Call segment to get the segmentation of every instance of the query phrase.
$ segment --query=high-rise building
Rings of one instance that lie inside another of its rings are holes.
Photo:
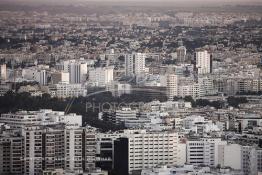
[[[214,87],[214,78],[210,76],[200,76],[198,77],[199,91],[199,96],[202,96],[200,97],[204,96],[213,95],[217,93],[217,91]]]
[[[82,161],[83,151],[82,147],[83,137],[82,138],[83,131],[80,127],[79,129],[71,129],[66,131],[66,149],[65,160],[66,158],[65,165],[65,170],[73,171],[78,172],[82,172]]]
[[[118,148],[121,147],[121,149],[114,150],[114,155],[119,155],[119,151],[126,151],[128,152],[122,155],[128,155],[128,160],[121,160],[128,164],[123,166],[128,167],[128,172],[138,171],[142,169],[147,168],[154,167],[160,164],[164,164],[169,165],[176,164],[177,158],[176,156],[177,154],[178,134],[172,131],[152,132],[141,130],[126,130],[123,138],[127,138],[123,145],[119,145],[121,142],[118,144]],[[117,167],[117,162],[114,162],[114,167],[117,171]]]
[[[69,63],[69,67],[70,79],[69,77],[70,83],[75,84],[81,83],[85,81],[86,80],[87,72],[87,63],[77,62],[74,60],[73,60]]]
[[[63,162],[64,160],[64,130],[61,126],[60,128],[46,127],[39,125],[34,126],[26,126],[22,131],[22,136],[23,134],[25,144],[24,155],[23,157],[25,161],[25,175],[37,174],[41,174],[43,170],[48,169],[61,168],[65,167]]]
[[[35,78],[37,82],[39,82],[40,85],[45,86],[47,85],[47,74],[46,70],[37,70],[35,74]]]
[[[222,141],[221,138],[202,138],[199,140],[188,140],[187,143],[187,163],[195,165],[204,165],[208,166],[213,167],[217,166],[219,163],[218,159],[219,155],[219,149],[218,149],[220,145],[226,145],[227,143],[226,141]]]
[[[89,70],[89,81],[91,85],[99,87],[104,87],[108,85],[109,85],[109,83],[113,82],[113,74],[114,70],[113,67],[98,67],[100,68],[96,68]]]
[[[23,128],[22,132],[25,142],[25,147],[24,152],[22,157],[25,161],[25,175],[37,174],[41,174],[43,170],[65,169],[65,171],[82,173],[91,171],[95,169],[96,143],[96,136],[94,130],[90,128],[66,128],[62,125],[50,126],[32,126]]]
[[[31,68],[26,68],[22,70],[22,78],[23,78],[27,80],[33,80],[39,83],[40,85],[45,86],[47,85],[47,71],[44,69],[36,67],[29,67]]]
[[[0,79],[2,80],[6,80],[7,78],[7,71],[6,64],[2,64],[1,66],[0,64]]]
[[[69,72],[66,72],[63,71],[59,72],[55,72],[51,74],[51,83],[53,84],[57,84],[61,82],[69,83]]]
[[[180,63],[182,63],[186,61],[186,51],[187,53],[186,47],[182,46],[181,46],[176,49],[177,57],[177,61]]]
[[[242,168],[242,156],[241,158],[242,152],[242,146],[238,144],[226,144],[228,145],[223,145],[219,146],[219,164],[223,167],[230,167],[236,170],[241,170]]]
[[[210,53],[206,50],[197,50],[195,54],[196,60],[196,67],[198,71],[198,74],[208,74],[212,72],[212,59]]]
[[[1,126],[0,141],[0,174],[18,174],[29,175],[33,174],[40,175],[44,173],[42,172],[54,171],[58,169],[63,169],[70,172],[76,172],[80,173],[87,172],[91,172],[95,170],[96,152],[96,133],[95,128],[89,127],[78,127],[80,126],[70,127],[65,124],[70,123],[70,119],[77,121],[77,116],[71,116],[69,120],[60,115],[59,112],[55,112],[49,111],[50,113],[26,114],[25,116],[21,115],[8,116],[14,120],[6,124],[5,129]],[[13,127],[14,122],[15,124],[21,127]],[[53,121],[57,119],[57,123]]]
[[[242,146],[242,152],[241,156],[242,162],[242,170],[243,170],[245,175],[256,175],[258,172],[257,166],[258,166],[257,152],[256,147],[252,146]]]
[[[23,174],[24,172],[24,161],[22,158],[24,154],[23,149],[24,151],[24,141],[23,137],[19,134],[14,132],[7,132],[9,133],[5,133],[1,136],[0,134],[0,174],[6,175],[11,174]]]
[[[169,100],[174,100],[172,99],[176,96],[178,96],[178,76],[174,74],[167,74],[167,80],[166,78],[167,84],[167,95]]]
[[[100,156],[102,160],[106,160],[106,156],[113,163],[113,167],[116,172],[130,172],[137,171],[141,170],[145,168],[149,168],[154,167],[160,164],[171,165],[176,164],[177,160],[177,154],[178,134],[173,131],[157,131],[135,130],[124,130],[124,132],[103,134],[99,136],[98,143],[99,150]],[[108,162],[104,161],[99,163],[101,167],[110,167],[110,164],[106,166],[106,163],[110,163]],[[120,167],[119,161],[122,162]],[[120,160],[121,154],[123,156]],[[108,150],[110,152],[104,152]]]
[[[145,72],[145,62],[146,54],[144,53],[134,53],[132,54],[127,54],[125,57],[125,75],[128,76],[132,77],[133,76],[139,76],[144,74]]]

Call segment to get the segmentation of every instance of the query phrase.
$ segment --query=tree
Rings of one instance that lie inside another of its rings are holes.
[[[247,103],[248,102],[246,97],[235,97],[231,96],[227,98],[227,101],[228,105],[233,107],[238,108],[239,106],[239,104]]]
[[[183,99],[181,97],[175,96],[173,97],[173,101],[177,101]]]
[[[196,104],[197,106],[206,107],[204,106],[209,106],[213,107],[217,109],[221,109],[223,106],[223,102],[221,101],[214,101],[210,102],[209,100],[205,99],[198,99],[197,101],[196,99]]]
[[[196,106],[196,102],[195,101],[192,97],[193,96],[185,96],[184,100],[187,102],[191,102],[191,104],[194,108]]]

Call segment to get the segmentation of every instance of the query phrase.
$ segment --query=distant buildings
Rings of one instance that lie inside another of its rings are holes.
[[[19,111],[0,114],[0,175],[57,175],[61,174],[73,175],[77,174],[98,175],[112,174],[121,175],[135,174],[150,175],[212,175],[256,175],[262,171],[262,104],[261,37],[261,25],[254,22],[261,20],[261,13],[241,13],[229,10],[222,13],[212,12],[168,12],[146,8],[143,12],[128,13],[118,8],[101,13],[80,15],[75,13],[53,13],[37,11],[0,11],[1,36],[0,61],[0,91],[1,99],[12,98],[2,102],[3,107],[17,97],[24,97],[40,103],[42,99],[47,100],[46,93],[63,102],[71,98],[81,97],[76,106],[85,105],[84,100],[90,101],[89,95],[94,95],[94,110],[90,119],[82,119],[81,115],[68,113],[68,105],[64,112],[45,109],[37,111]],[[109,101],[103,101],[103,94],[96,98],[95,94],[106,91],[111,92],[113,97]],[[100,127],[101,131],[81,124],[88,122]],[[8,111],[14,111],[25,104],[19,104],[8,107]],[[5,93],[9,91],[16,93],[30,93],[31,97],[26,94]],[[116,131],[117,127],[126,129]],[[204,44],[202,48],[194,49]],[[184,41],[186,46],[181,46]]]

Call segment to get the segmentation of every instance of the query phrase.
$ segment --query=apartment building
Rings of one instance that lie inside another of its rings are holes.
[[[133,54],[129,54],[125,55],[125,75],[128,76],[137,76],[141,75],[145,73],[145,62],[146,54],[144,53],[131,53]]]
[[[212,59],[210,53],[206,50],[196,50],[195,57],[196,55],[196,67],[198,71],[198,73],[199,75],[204,74],[208,74],[212,72]]]
[[[82,116],[73,113],[69,114],[65,114],[64,112],[60,111],[53,111],[49,109],[42,109],[38,111],[19,111],[15,113],[13,113],[1,114],[0,119],[0,123],[4,123],[9,125],[12,128],[23,128],[24,126],[39,125],[55,125],[61,123],[65,124],[68,127],[81,127],[82,125]]]
[[[123,132],[115,133],[101,134],[98,144],[100,148],[100,155],[104,151],[110,151],[107,152],[109,160],[112,158],[113,160],[112,162],[114,170],[122,174],[128,172],[130,173],[134,171],[142,170],[143,168],[147,168],[156,166],[160,164],[176,164],[177,158],[177,154],[178,134],[173,131],[157,131],[135,130],[124,130]],[[108,149],[104,148],[107,144]],[[126,167],[123,169],[121,168]]]
[[[99,68],[94,68],[89,70],[89,77],[88,75],[89,83],[93,86],[101,87],[105,87],[107,86],[111,83],[112,83],[114,79],[113,80],[114,76],[113,75],[114,71],[113,67],[97,67]]]
[[[24,139],[20,134],[13,132],[7,132],[1,135],[0,136],[0,174],[4,175],[15,174],[23,174],[24,172],[24,160],[23,158],[24,154],[23,149],[24,151]]]
[[[217,166],[219,161],[218,160],[218,146],[227,144],[227,142],[226,141],[222,141],[221,138],[202,138],[198,140],[188,140],[187,143],[187,163],[195,165],[204,165],[208,166],[213,167]]]
[[[53,97],[64,98],[73,97],[86,96],[87,94],[87,89],[83,86],[80,84],[71,84],[64,82],[59,82],[61,83],[50,85],[49,88],[49,94]]]

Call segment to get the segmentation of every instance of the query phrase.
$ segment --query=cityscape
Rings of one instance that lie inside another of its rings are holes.
[[[57,1],[47,0],[0,0],[0,175],[262,175],[262,0],[257,0],[84,0],[61,0]]]

